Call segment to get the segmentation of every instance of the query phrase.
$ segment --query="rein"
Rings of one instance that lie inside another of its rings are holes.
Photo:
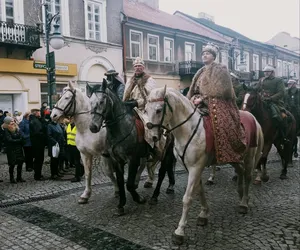
[[[90,111],[91,110],[79,112],[76,113],[76,90],[72,91],[71,89],[67,89],[64,93],[59,100],[68,92],[71,92],[72,96],[72,97],[69,103],[63,108],[58,107],[57,105],[52,108],[55,109],[56,109],[62,112],[64,116],[73,116],[83,114],[89,113]],[[73,110],[74,111],[70,112],[72,108],[73,106]]]
[[[162,118],[160,124],[157,124],[147,123],[147,128],[150,129],[154,128],[155,127],[162,128],[166,129],[166,134],[171,132],[173,131],[184,124],[191,119],[191,117],[195,114],[198,107],[198,105],[196,105],[194,110],[185,120],[174,127],[170,129],[169,129],[164,126],[163,125],[164,117],[166,113],[166,107],[168,106],[171,112],[173,113],[173,110],[171,106],[168,101],[167,97],[163,97],[165,98],[161,98],[150,100],[148,101],[151,102],[164,102],[163,113]],[[195,128],[193,131],[193,132],[186,144],[183,151],[182,155],[181,155],[177,152],[178,156],[179,156],[182,161],[183,164],[187,171],[188,171],[188,169],[186,165],[184,160],[185,154],[189,145],[197,132],[198,129],[202,119],[202,116],[200,115],[199,119]],[[177,151],[176,148],[174,149]]]
[[[110,126],[116,124],[122,120],[127,114],[126,112],[116,116],[115,117],[113,113],[113,120],[106,120],[105,115],[104,113],[100,113],[96,111],[97,106],[93,111],[91,111],[91,114],[95,114],[101,116],[103,119],[104,123],[102,127],[104,128],[105,127]],[[117,145],[126,140],[131,134],[134,128],[134,123],[131,129],[128,134],[120,140],[111,146],[113,152]],[[105,95],[109,98],[110,102],[113,103],[112,99],[106,91],[100,90],[95,90],[89,95],[89,99],[94,93],[98,99],[99,99],[96,93],[101,93]],[[113,91],[112,93],[114,94]],[[118,96],[117,98],[119,98]]]
[[[163,125],[164,118],[166,111],[166,107],[169,107],[170,110],[173,114],[173,110],[171,106],[168,101],[167,97],[163,98],[160,98],[147,101],[150,102],[164,102],[162,119],[161,120],[160,124],[147,123],[146,125],[148,129],[151,129],[155,127],[162,128],[166,130],[166,133],[169,133],[173,131],[184,124],[194,115],[197,110],[198,106],[195,107],[193,112],[185,119],[187,120],[185,120],[174,127],[170,129],[164,126]]]

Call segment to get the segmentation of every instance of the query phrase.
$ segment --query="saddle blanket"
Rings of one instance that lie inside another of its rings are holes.
[[[144,141],[144,137],[145,133],[144,125],[141,119],[137,117],[135,117],[135,124],[137,132],[137,134],[138,142],[141,143]]]
[[[240,112],[240,116],[241,124],[245,131],[247,147],[257,147],[256,129],[256,124],[255,120],[252,115],[248,115],[247,112]],[[213,153],[215,152],[213,128],[211,118],[210,116],[204,116],[203,119],[206,138],[206,152],[209,153]]]

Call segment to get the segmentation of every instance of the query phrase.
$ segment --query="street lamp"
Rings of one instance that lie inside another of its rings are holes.
[[[62,48],[64,45],[64,39],[59,30],[60,25],[57,23],[57,19],[59,12],[54,15],[53,15],[48,11],[49,7],[48,3],[44,3],[45,19],[45,32],[46,54],[46,65],[47,75],[48,97],[48,102],[51,110],[53,105],[52,100],[52,95],[57,93],[56,92],[56,88],[55,65],[55,59],[54,52],[50,52],[50,44],[52,48],[57,50]],[[51,29],[51,25],[53,20],[55,20],[56,22],[53,26],[54,28],[53,34],[50,35]]]

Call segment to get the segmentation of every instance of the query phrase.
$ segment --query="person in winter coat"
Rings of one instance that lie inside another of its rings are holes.
[[[24,143],[23,148],[25,156],[26,171],[29,172],[33,171],[33,155],[31,142],[30,137],[30,131],[29,124],[30,124],[29,120],[30,112],[26,112],[23,117],[23,119],[19,125],[20,131],[25,140],[25,145]]]
[[[65,142],[64,133],[63,129],[61,125],[54,121],[51,121],[48,125],[47,133],[48,135],[48,156],[50,157],[50,161],[51,179],[55,180],[63,176],[60,172],[59,174],[59,169],[63,169],[64,159],[64,152]],[[57,158],[53,157],[52,150],[52,148],[57,144],[58,144],[60,149],[59,155]]]
[[[4,127],[4,138],[6,146],[7,152],[7,159],[9,167],[10,181],[10,182],[14,184],[18,182],[25,182],[22,177],[22,167],[24,160],[23,148],[24,140],[17,125],[11,117],[6,117],[4,120],[3,129]],[[17,164],[17,178],[15,181],[14,174],[14,169]]]
[[[38,109],[33,109],[32,108],[31,113],[29,120],[30,122],[29,126],[30,130],[30,138],[32,146],[34,160],[33,164],[34,168],[34,179],[38,181],[44,180],[44,177],[42,175],[42,168],[44,160],[44,155],[45,147],[47,140],[47,129],[45,125],[45,122],[43,118],[41,118],[40,110]]]

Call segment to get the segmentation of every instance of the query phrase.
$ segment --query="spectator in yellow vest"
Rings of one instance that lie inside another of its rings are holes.
[[[66,130],[67,136],[67,144],[69,157],[70,165],[74,165],[75,167],[75,177],[70,181],[73,182],[80,182],[82,177],[84,173],[84,168],[80,161],[81,158],[80,153],[76,146],[76,141],[75,141],[77,129],[74,123],[74,119],[72,118],[71,118]]]

